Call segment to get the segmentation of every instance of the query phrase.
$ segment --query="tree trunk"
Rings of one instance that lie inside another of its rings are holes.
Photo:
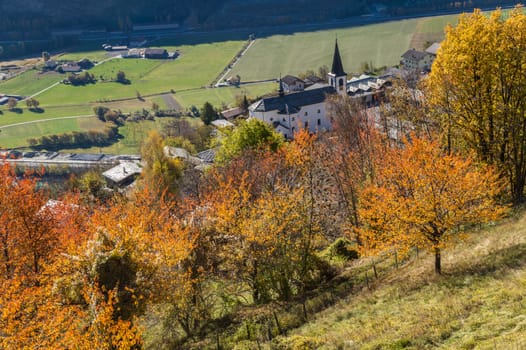
[[[441,275],[441,253],[440,248],[436,247],[435,250],[435,273],[439,275]]]

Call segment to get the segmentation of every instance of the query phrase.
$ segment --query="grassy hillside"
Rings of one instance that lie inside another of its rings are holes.
[[[427,41],[441,40],[443,36],[443,28],[449,23],[455,24],[458,16],[441,16],[390,22],[347,28],[295,33],[288,35],[276,35],[258,40],[234,68],[232,73],[240,75],[243,80],[251,80],[275,78],[280,74],[295,74],[310,69],[316,70],[321,66],[326,65],[330,67],[334,48],[334,41],[337,36],[344,67],[347,72],[360,72],[361,64],[365,62],[372,62],[375,67],[398,65],[402,54],[411,47],[423,49]],[[272,51],[272,56],[267,54]]]
[[[370,288],[358,283],[348,294],[333,306],[311,317],[309,322],[273,343],[289,344],[291,348],[307,339],[316,340],[318,349],[428,349],[433,348],[456,349],[523,349],[526,345],[526,217],[524,212],[518,217],[492,228],[471,232],[466,242],[447,250],[444,255],[444,276],[434,276],[432,258],[427,255],[414,256],[397,270],[391,266],[387,272],[381,272],[378,279],[371,282]],[[356,280],[356,273],[363,274],[364,262],[346,268],[343,277]],[[369,279],[373,275],[369,270]]]
[[[445,249],[443,253],[443,276],[436,276],[433,271],[433,257],[425,252],[412,252],[410,257],[396,266],[393,256],[374,259],[378,277],[374,277],[372,260],[366,258],[343,264],[338,276],[303,299],[287,303],[243,311],[227,329],[217,330],[218,336],[195,342],[186,348],[216,349],[218,343],[225,349],[433,349],[525,349],[526,342],[526,211],[521,212],[495,226],[474,229],[456,246]]]

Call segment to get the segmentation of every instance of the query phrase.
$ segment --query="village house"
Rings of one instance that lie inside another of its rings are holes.
[[[225,119],[219,119],[212,121],[210,124],[217,128],[231,128],[235,126],[234,124]]]
[[[332,121],[326,116],[326,96],[333,94],[348,95],[355,99],[359,99],[368,106],[375,104],[384,93],[385,87],[390,84],[387,78],[380,78],[364,75],[347,80],[347,74],[344,70],[337,41],[336,40],[333,58],[332,68],[328,75],[329,84],[317,82],[313,85],[306,88],[302,91],[286,93],[284,81],[280,78],[279,95],[262,99],[249,106],[249,117],[258,119],[270,124],[287,139],[292,139],[294,135],[300,128],[304,128],[313,133],[332,130]],[[288,81],[296,86],[300,84],[299,80],[292,79]]]
[[[427,52],[418,51],[414,49],[409,49],[411,50],[406,51],[402,56],[401,64],[405,70],[414,71],[429,71],[434,60],[434,55]]]
[[[231,108],[220,112],[224,119],[229,120],[233,119],[239,116],[243,115],[243,109],[239,107],[234,107],[236,108]]]
[[[54,60],[49,60],[44,63],[44,68],[46,69],[53,70],[57,67],[58,63]]]
[[[265,98],[255,103],[249,107],[250,118],[256,118],[270,124],[287,139],[292,139],[295,133],[301,128],[305,128],[313,133],[330,130],[332,129],[332,124],[326,117],[326,106],[325,101],[327,95],[337,93],[333,86],[326,86],[322,87],[289,94],[285,94],[281,83],[279,96]]]
[[[142,173],[142,169],[140,165],[136,162],[127,161],[123,161],[116,166],[102,173],[102,175],[106,180],[109,187],[116,188],[120,188],[124,187],[133,183],[138,176]]]
[[[150,59],[166,59],[169,57],[168,53],[166,49],[158,48],[148,48],[144,50],[144,57]]]
[[[368,106],[376,105],[384,96],[385,88],[391,85],[390,76],[375,77],[364,74],[351,78],[347,83],[347,89],[348,95],[355,99],[359,99],[364,104]]]
[[[290,75],[286,75],[281,79],[284,90],[287,93],[298,91],[303,91],[305,88],[305,82],[297,77]]]
[[[74,73],[79,72],[83,69],[76,63],[66,63],[59,66],[58,70],[64,73]]]

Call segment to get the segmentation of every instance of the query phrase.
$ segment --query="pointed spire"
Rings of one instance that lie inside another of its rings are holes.
[[[337,38],[336,40],[332,66],[331,73],[335,75],[336,76],[342,76],[347,75],[344,71],[339,50]]]
[[[279,87],[279,96],[282,97],[283,97],[285,93],[284,92],[283,82],[282,81],[281,74],[280,72]]]

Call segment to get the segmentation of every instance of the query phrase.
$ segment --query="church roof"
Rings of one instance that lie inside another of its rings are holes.
[[[288,84],[286,85],[291,85],[295,84],[299,82],[301,82],[299,83],[305,82],[297,77],[290,75],[286,75],[281,79],[283,83]]]
[[[413,49],[407,50],[401,57],[407,60],[419,61],[423,59],[427,54],[426,52],[419,51]]]
[[[347,74],[344,71],[342,62],[340,54],[337,40],[336,40],[334,53],[332,66],[331,73],[332,73],[336,76],[342,76]]]
[[[252,106],[251,109],[256,112],[265,112],[277,110],[281,114],[291,114],[296,113],[302,108],[300,107],[321,103],[325,101],[327,94],[332,94],[336,93],[335,89],[330,86],[325,86],[317,89],[307,90],[300,92],[288,94],[280,96],[265,98],[259,101]]]

